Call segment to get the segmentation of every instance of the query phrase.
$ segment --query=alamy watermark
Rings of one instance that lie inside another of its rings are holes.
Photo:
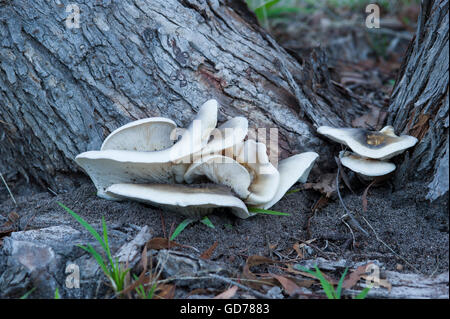
[[[366,6],[366,13],[370,13],[369,14],[366,18],[366,19],[365,23],[367,28],[380,28],[380,7],[376,4],[370,4]]]

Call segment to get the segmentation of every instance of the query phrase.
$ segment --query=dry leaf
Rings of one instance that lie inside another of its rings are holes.
[[[272,274],[272,278],[273,277],[279,281],[283,288],[289,296],[293,296],[300,288],[298,287],[296,283],[289,279],[280,275],[278,275]]]
[[[387,112],[383,111],[381,111],[381,108],[371,105],[369,105],[370,112],[365,114],[360,117],[357,118],[352,121],[352,126],[371,130],[377,130],[381,129],[381,126],[385,119],[387,115]]]
[[[330,173],[325,173],[327,174],[324,174],[320,177],[320,181],[315,183],[305,183],[304,185],[304,189],[312,189],[320,192],[326,196],[327,198],[331,198],[332,194],[336,192],[336,174]]]
[[[216,296],[212,299],[231,299],[236,293],[238,289],[238,287],[236,286],[232,286],[232,287]]]
[[[312,213],[314,213],[318,210],[324,207],[328,204],[328,198],[324,195],[322,195],[313,206],[311,209]]]
[[[218,241],[215,242],[215,243],[204,252],[200,255],[200,258],[205,259],[210,259],[211,257],[211,256],[217,247],[218,245]]]
[[[273,260],[266,257],[254,255],[249,257],[248,258],[245,265],[244,266],[242,275],[244,279],[258,280],[259,282],[260,283],[252,282],[248,282],[248,285],[252,287],[253,288],[259,288],[263,285],[276,285],[276,280],[272,278],[261,278],[257,276],[253,273],[250,270],[251,267],[266,263],[277,263],[277,261],[273,261]]]
[[[173,299],[175,292],[175,285],[171,284],[160,284],[162,285],[158,285],[156,291],[160,292],[154,296],[157,298],[162,299]]]
[[[296,242],[293,246],[293,249],[296,251],[297,255],[297,257],[302,259],[304,256],[303,257],[303,253],[300,249],[298,241],[297,244]]]
[[[170,241],[166,238],[157,237],[148,241],[146,245],[147,249],[153,249],[157,250],[164,249],[169,249],[175,247],[187,247],[187,246],[179,244],[174,241]]]

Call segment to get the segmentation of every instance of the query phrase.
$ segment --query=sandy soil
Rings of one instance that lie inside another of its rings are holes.
[[[386,184],[369,190],[367,212],[363,214],[361,196],[363,188],[355,190],[355,196],[346,190],[342,190],[343,199],[346,206],[357,218],[370,235],[366,236],[353,228],[354,238],[348,227],[339,219],[345,212],[340,201],[331,199],[326,206],[312,214],[311,208],[321,195],[314,190],[303,190],[287,195],[271,209],[292,214],[289,216],[258,215],[243,221],[226,212],[219,212],[209,216],[216,228],[212,229],[199,222],[192,223],[177,237],[176,242],[193,246],[201,252],[207,250],[216,240],[219,244],[210,259],[225,262],[237,271],[241,271],[247,257],[253,255],[260,255],[284,260],[297,257],[292,245],[311,239],[316,239],[305,252],[305,258],[319,256],[329,259],[345,258],[355,261],[364,261],[376,259],[386,264],[387,270],[395,270],[400,264],[405,272],[419,272],[429,275],[442,273],[449,270],[449,256],[448,195],[433,203],[421,199],[425,193],[424,185],[420,183],[409,183],[401,189],[394,190]],[[19,206],[15,207],[4,188],[0,189],[0,215],[5,217],[13,210],[20,216],[19,228],[39,228],[64,224],[79,228],[79,224],[55,202],[59,201],[71,208],[93,225],[98,225],[103,215],[110,229],[118,228],[129,223],[141,226],[148,225],[154,237],[163,237],[176,227],[185,217],[134,202],[112,202],[97,197],[94,187],[87,177],[80,177],[68,179],[65,184],[70,190],[56,196],[49,191],[45,191],[35,187],[30,189],[24,184],[17,184],[12,191],[24,195],[15,195]],[[164,219],[165,231],[163,231],[161,215]],[[361,216],[366,219],[370,226],[364,220]],[[386,247],[382,241],[391,248]]]

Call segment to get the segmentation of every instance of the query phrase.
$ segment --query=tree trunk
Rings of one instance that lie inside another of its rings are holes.
[[[364,113],[366,108],[331,81],[324,56],[319,53],[298,61],[288,54],[263,30],[258,26],[254,15],[249,11],[243,1],[193,0],[123,0],[71,1],[72,7],[65,1],[27,0],[0,1],[0,156],[0,171],[10,175],[19,172],[47,185],[53,185],[55,172],[71,172],[79,170],[72,160],[78,153],[99,148],[103,139],[114,129],[132,120],[154,116],[170,117],[182,128],[191,121],[199,105],[211,98],[218,99],[220,106],[219,123],[228,117],[242,115],[248,118],[251,127],[278,128],[281,157],[301,151],[327,148],[323,141],[316,136],[313,125],[349,125],[353,118]],[[76,7],[80,11],[79,28],[68,28],[67,23],[75,24]]]
[[[422,1],[422,8],[415,37],[411,42],[396,82],[391,98],[388,122],[395,127],[396,131],[412,135],[418,138],[419,142],[397,171],[397,183],[402,182],[406,177],[421,178],[428,183],[429,191],[426,198],[433,200],[445,194],[449,188],[449,46],[449,0],[432,0],[430,1]]]

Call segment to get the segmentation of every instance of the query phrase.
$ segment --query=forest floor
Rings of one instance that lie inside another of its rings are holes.
[[[345,207],[353,213],[368,236],[355,229],[351,230],[340,218],[346,213],[339,199],[330,199],[326,205],[313,213],[311,209],[322,196],[314,190],[300,190],[285,196],[273,209],[290,214],[290,216],[259,215],[245,220],[240,219],[231,214],[218,212],[208,217],[216,228],[211,228],[199,222],[191,223],[176,237],[175,242],[195,248],[180,248],[185,252],[198,257],[217,242],[207,259],[224,265],[230,273],[241,274],[249,256],[262,256],[274,260],[292,263],[319,257],[334,261],[343,260],[357,262],[380,261],[383,265],[383,269],[397,271],[401,273],[417,273],[429,276],[435,276],[449,271],[449,233],[448,198],[443,198],[433,203],[421,199],[427,190],[422,183],[408,183],[400,189],[394,190],[387,184],[370,188],[367,197],[367,212],[363,213],[362,196],[364,188],[354,188],[356,195],[347,190],[341,190]],[[131,239],[135,234],[129,233],[130,225],[135,229],[148,225],[152,238],[166,238],[185,217],[135,202],[112,202],[97,197],[95,187],[87,178],[80,176],[67,192],[55,196],[50,192],[35,191],[30,193],[25,186],[15,188],[17,205],[9,198],[0,201],[0,216],[5,216],[14,211],[19,217],[16,226],[18,230],[29,230],[62,225],[70,226],[75,229],[83,230],[77,221],[57,205],[57,200],[68,206],[96,228],[100,230],[101,217],[104,217],[111,233],[115,230],[125,232]],[[276,265],[256,268],[262,272],[284,274]],[[184,297],[193,290],[188,288],[178,291],[177,296]]]
[[[312,179],[312,185],[294,185],[295,192],[288,194],[271,209],[291,214],[287,216],[260,215],[244,220],[223,212],[218,212],[208,217],[215,227],[211,228],[200,222],[191,223],[176,237],[175,242],[190,247],[171,247],[197,258],[202,257],[225,267],[228,273],[240,278],[249,276],[249,266],[256,273],[286,275],[288,270],[291,279],[300,276],[291,268],[281,267],[320,257],[330,261],[363,262],[376,261],[383,265],[383,269],[404,273],[414,273],[430,277],[449,272],[449,236],[448,195],[432,203],[423,199],[427,191],[425,183],[411,181],[396,189],[388,182],[370,188],[363,197],[366,186],[352,179],[353,194],[345,185],[340,185],[341,202],[334,191],[329,198],[317,190],[325,178]],[[321,11],[315,14],[306,14],[299,24],[282,21],[272,27],[272,34],[289,50],[300,55],[310,52],[319,44],[326,50],[336,82],[373,107],[373,113],[354,121],[353,125],[379,129],[383,122],[390,92],[403,55],[415,27],[408,27],[394,19],[390,19],[392,34],[373,34],[349,24],[335,24],[340,20]],[[185,217],[135,202],[112,202],[97,197],[95,187],[86,176],[76,174],[59,178],[60,189],[50,190],[28,184],[22,179],[8,182],[17,203],[17,207],[4,186],[0,184],[0,251],[4,241],[12,232],[64,225],[82,231],[81,225],[56,203],[62,202],[99,230],[103,216],[110,231],[125,234],[126,241],[131,240],[142,227],[148,226],[152,238],[167,238]],[[225,285],[211,290],[208,281],[201,285],[177,287],[171,296],[181,298],[191,295],[210,297],[216,295],[225,289]],[[367,234],[367,236],[341,217],[347,213],[344,206],[353,214]],[[280,263],[249,263],[250,256],[261,256]],[[7,270],[6,257],[0,254],[0,289],[2,284],[2,271]],[[124,240],[117,244],[111,238],[112,247],[120,247]],[[267,292],[267,286],[253,288]],[[329,274],[337,280],[339,273]],[[348,17],[344,21],[357,21]],[[417,8],[408,9],[417,12]]]

